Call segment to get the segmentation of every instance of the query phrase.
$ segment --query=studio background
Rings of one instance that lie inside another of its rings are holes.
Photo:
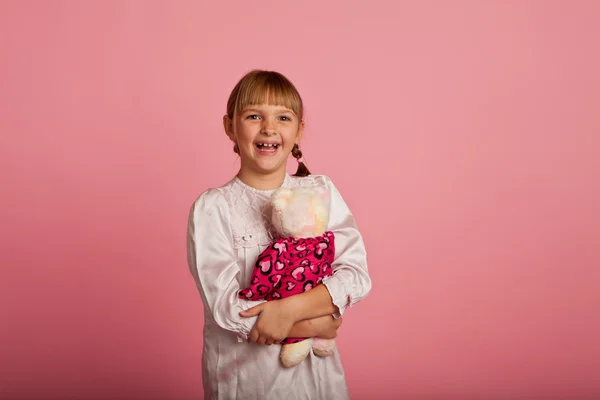
[[[305,101],[307,126],[302,147],[310,170],[331,177],[353,211],[366,242],[373,285],[372,295],[346,313],[338,341],[353,399],[579,399],[600,397],[600,288],[600,74],[600,2],[594,1],[195,1],[1,1],[0,6],[0,399],[201,399],[202,304],[186,263],[185,238],[189,208],[202,191],[230,180],[240,165],[221,126],[228,94],[242,74],[255,67],[280,71],[296,84]]]

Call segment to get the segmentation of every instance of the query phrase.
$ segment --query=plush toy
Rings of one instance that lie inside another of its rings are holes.
[[[278,236],[257,259],[251,278],[251,285],[239,292],[240,298],[251,300],[265,299],[269,301],[287,297],[307,291],[321,283],[324,277],[332,275],[332,265],[335,253],[334,236],[333,232],[327,231],[329,216],[324,197],[314,189],[298,187],[293,189],[282,188],[275,191],[271,197],[272,211],[272,222]],[[294,367],[304,360],[312,349],[315,355],[325,357],[332,354],[334,344],[333,340],[318,338],[286,338],[282,343],[280,358],[283,367]]]

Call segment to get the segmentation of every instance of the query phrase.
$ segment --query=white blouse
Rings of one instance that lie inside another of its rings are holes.
[[[298,366],[288,369],[281,367],[279,359],[280,345],[259,345],[247,340],[257,317],[245,318],[239,316],[239,312],[263,302],[238,299],[238,291],[248,285],[257,256],[268,246],[274,235],[270,221],[269,198],[273,191],[255,190],[235,177],[223,186],[206,190],[195,201],[190,214],[187,241],[189,266],[198,287],[204,306],[204,340],[202,360],[203,385],[206,399],[248,400],[255,399],[349,399],[345,375],[337,347],[333,356],[321,358],[311,354]],[[331,180],[324,175],[312,175],[302,178],[286,175],[283,187],[309,186],[318,189],[328,198],[330,214],[329,229],[334,232],[336,253],[333,267],[334,275],[323,280],[323,284],[327,287],[334,303],[340,310],[338,317],[349,307],[366,297],[372,287],[368,273],[365,247],[351,212]]]

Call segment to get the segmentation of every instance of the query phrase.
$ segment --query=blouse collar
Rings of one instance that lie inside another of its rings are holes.
[[[235,182],[239,185],[250,191],[260,194],[270,195],[271,194],[276,190],[280,188],[284,187],[288,188],[291,187],[291,181],[292,179],[290,175],[286,172],[283,183],[282,184],[279,188],[275,189],[263,190],[255,188],[245,183],[236,176],[238,175],[235,176],[234,181]]]

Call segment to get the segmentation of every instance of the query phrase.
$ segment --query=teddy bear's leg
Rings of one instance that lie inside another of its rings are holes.
[[[312,347],[313,340],[311,337],[300,342],[289,344],[282,345],[282,348],[280,354],[280,359],[283,366],[287,368],[293,367],[297,365],[305,359],[310,352]]]
[[[314,338],[313,342],[312,347],[314,354],[321,357],[325,357],[329,356],[333,354],[334,344],[334,340],[330,339]]]

